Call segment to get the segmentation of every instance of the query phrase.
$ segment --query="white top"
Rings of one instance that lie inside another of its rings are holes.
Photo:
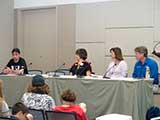
[[[109,65],[107,70],[105,74],[105,77],[116,78],[122,78],[127,77],[128,73],[128,69],[127,64],[123,59],[121,62],[120,60],[120,63],[116,65],[115,62],[111,62]]]
[[[49,111],[53,110],[54,106],[55,108],[55,103],[54,99],[50,96],[46,94],[29,93],[25,93],[22,98],[21,101],[22,99],[22,101],[28,108],[33,109],[42,110]]]
[[[2,107],[0,111],[0,116],[1,116],[5,117],[10,115],[10,111],[8,105],[5,101],[2,101]]]

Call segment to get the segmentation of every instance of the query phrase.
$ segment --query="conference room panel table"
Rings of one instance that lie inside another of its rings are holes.
[[[86,103],[87,107],[87,115],[89,119],[90,120],[95,120],[95,118],[106,114],[110,114],[115,113],[120,114],[129,115],[133,117],[133,120],[145,120],[145,116],[147,109],[153,105],[152,80],[142,80],[130,78],[114,79],[93,78],[89,77],[84,78],[80,78],[65,76],[57,78],[51,77],[46,77],[46,75],[44,75],[46,82],[50,87],[50,94],[54,99],[56,103],[56,105],[60,105],[61,104],[60,93],[64,90],[66,89],[70,89],[76,92],[77,98],[77,103]],[[11,106],[18,101],[20,101],[23,94],[27,91],[27,86],[32,83],[31,82],[32,77],[30,76],[25,76],[5,75],[1,75],[0,78],[4,83],[4,90],[5,98],[10,107]]]

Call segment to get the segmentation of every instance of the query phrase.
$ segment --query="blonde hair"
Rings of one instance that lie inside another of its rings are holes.
[[[3,90],[3,82],[4,81],[0,80],[0,112],[2,110],[2,106],[4,101]]]

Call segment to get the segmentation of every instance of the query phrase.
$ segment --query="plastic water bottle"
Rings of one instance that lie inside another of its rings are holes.
[[[147,78],[145,79],[150,78],[150,70],[149,66],[146,66],[146,76],[145,77]]]

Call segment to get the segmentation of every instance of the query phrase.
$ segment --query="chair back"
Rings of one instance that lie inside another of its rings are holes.
[[[15,120],[15,119],[7,117],[0,117],[0,120]]]
[[[29,109],[29,113],[33,115],[33,119],[36,120],[45,120],[45,114],[43,110],[41,110]]]
[[[76,120],[76,114],[72,112],[64,112],[50,111],[46,111],[45,114],[46,112],[46,116],[47,120]]]

